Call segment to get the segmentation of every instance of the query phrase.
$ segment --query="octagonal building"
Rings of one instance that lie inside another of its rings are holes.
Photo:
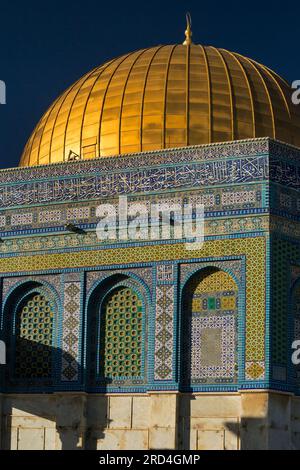
[[[300,448],[300,368],[292,359],[294,341],[300,339],[300,233],[299,218],[300,196],[300,107],[293,104],[291,86],[269,68],[235,52],[193,44],[189,25],[184,44],[166,45],[139,50],[111,60],[87,73],[58,97],[41,118],[24,148],[19,167],[0,171],[0,224],[1,334],[7,349],[7,364],[1,368],[0,427],[1,449],[285,449]]]

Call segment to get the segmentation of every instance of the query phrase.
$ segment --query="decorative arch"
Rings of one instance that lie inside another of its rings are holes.
[[[24,279],[17,281],[13,286],[9,288],[4,297],[3,302],[3,310],[5,314],[5,307],[7,303],[9,303],[10,298],[12,294],[16,295],[16,293],[21,292],[28,288],[38,286],[48,288],[55,300],[60,309],[61,305],[61,302],[59,294],[56,288],[52,284],[45,280],[35,279],[34,277],[29,279],[24,280]]]
[[[182,290],[181,308],[182,356],[181,381],[186,386],[222,384],[235,384],[238,379],[238,346],[237,342],[238,334],[238,286],[232,275],[218,267],[208,266],[196,271],[189,276]]]
[[[88,348],[87,361],[88,379],[90,384],[103,386],[112,385],[136,385],[145,383],[147,363],[147,345],[145,340],[147,333],[147,321],[149,306],[149,293],[141,282],[137,278],[120,273],[114,273],[97,283],[89,296],[87,304],[88,329],[87,336]]]
[[[10,365],[8,372],[9,383],[19,383],[32,384],[39,382],[50,384],[54,376],[57,341],[57,320],[60,302],[57,293],[49,285],[33,280],[18,283],[8,294],[4,306],[4,317],[6,317],[8,328],[6,332],[8,351],[8,362]]]
[[[136,281],[144,291],[148,301],[150,301],[152,296],[151,288],[145,280],[138,274],[133,271],[127,269],[123,271],[115,271],[117,270],[109,271],[99,271],[97,274],[97,279],[92,282],[88,287],[87,294],[87,301],[92,296],[96,288],[101,284],[107,282],[107,280],[112,281],[120,279],[126,279],[128,278]],[[93,274],[96,275],[95,271]]]

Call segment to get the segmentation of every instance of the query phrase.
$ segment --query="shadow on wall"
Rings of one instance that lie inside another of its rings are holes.
[[[241,421],[238,426],[236,422],[225,422],[225,429],[230,432],[236,435],[240,442],[240,450],[267,450],[268,436],[267,415],[266,417],[258,418],[246,417],[241,419]]]
[[[181,396],[178,425],[179,448],[186,450],[270,450],[288,450],[300,448],[300,436],[298,420],[295,416],[295,403],[293,412],[291,404],[292,397],[286,394],[263,392],[257,393],[246,393],[243,397],[239,396],[226,397],[222,402],[222,396],[185,394]]]
[[[178,443],[179,449],[186,450],[243,450],[266,449],[269,444],[270,430],[268,427],[268,416],[262,416],[261,418],[247,417],[227,419],[222,416],[226,410],[219,404],[215,407],[207,402],[206,405],[199,398],[191,394],[187,394],[181,397],[178,425]],[[279,449],[283,443],[278,443]],[[197,399],[199,406],[194,403]],[[213,398],[209,396],[209,401]]]
[[[102,419],[95,422],[92,404],[83,390],[83,384],[85,372],[77,362],[79,382],[78,389],[70,382],[61,382],[60,387],[55,386],[55,381],[59,384],[62,356],[64,362],[75,365],[74,358],[67,353],[58,348],[46,346],[42,344],[22,338],[18,338],[22,361],[21,368],[16,369],[15,358],[11,357],[11,351],[8,347],[7,365],[1,367],[3,399],[2,404],[2,420],[0,428],[1,444],[0,449],[60,449],[64,450],[83,449],[96,449],[98,440],[104,438],[104,430],[109,424],[107,399],[104,394],[101,401],[101,408]],[[41,378],[37,379],[32,374],[33,351],[34,353],[34,370],[37,370]],[[15,369],[19,373],[16,379]],[[52,375],[52,366],[55,371]],[[93,426],[88,426],[91,421]],[[66,391],[69,385],[70,390]],[[6,394],[9,389],[10,394]]]

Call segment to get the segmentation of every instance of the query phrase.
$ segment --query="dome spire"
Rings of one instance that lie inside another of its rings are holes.
[[[191,28],[192,24],[191,16],[189,12],[186,13],[186,18],[187,26],[185,32],[186,39],[185,40],[183,43],[183,45],[191,45],[192,43],[192,32]]]

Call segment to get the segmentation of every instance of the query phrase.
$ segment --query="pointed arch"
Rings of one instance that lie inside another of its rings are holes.
[[[9,366],[7,370],[8,380],[11,385],[18,385],[33,386],[39,383],[43,384],[52,385],[55,378],[57,341],[58,341],[57,328],[58,313],[60,308],[60,303],[56,292],[47,284],[33,280],[27,280],[19,283],[13,287],[6,298],[3,311],[7,326],[6,331],[8,361]]]
[[[122,273],[115,273],[97,282],[89,296],[87,304],[87,321],[88,325],[87,332],[87,365],[88,381],[90,385],[100,387],[112,386],[116,385],[120,386],[145,384],[147,374],[147,344],[146,339],[148,328],[148,319],[149,301],[148,294],[145,288],[137,279]]]
[[[183,287],[181,305],[182,314],[181,319],[182,348],[181,382],[185,387],[190,386],[220,384],[236,384],[238,379],[238,346],[237,342],[238,316],[238,287],[234,278],[227,272],[216,267],[210,266],[199,270],[192,274]]]

